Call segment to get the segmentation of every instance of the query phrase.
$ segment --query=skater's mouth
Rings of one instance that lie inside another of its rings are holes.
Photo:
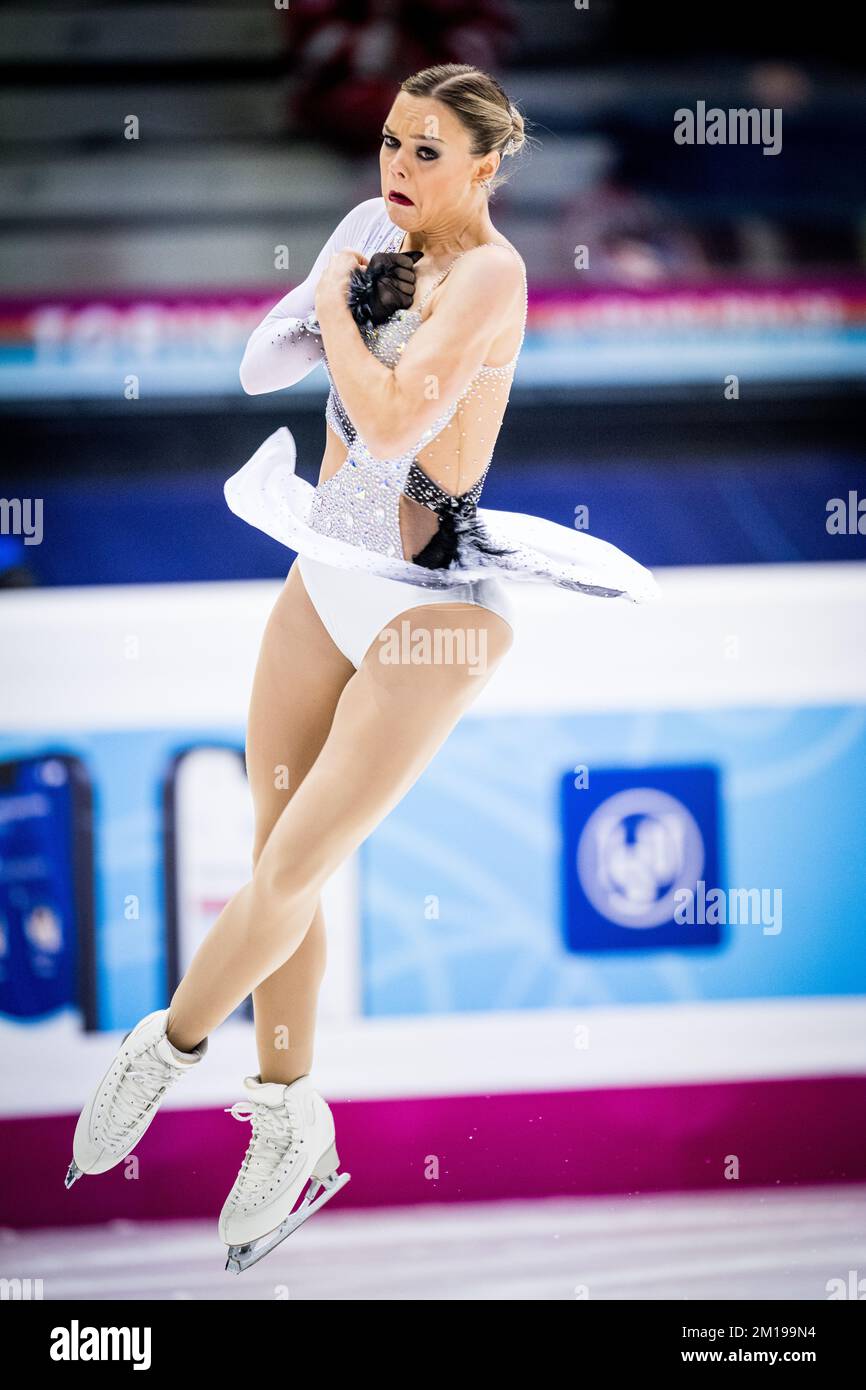
[[[403,205],[414,205],[411,199],[410,199],[405,195],[392,190],[388,196],[390,201]]]

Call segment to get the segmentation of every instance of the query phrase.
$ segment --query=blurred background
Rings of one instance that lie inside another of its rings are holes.
[[[44,1298],[268,1298],[288,1282],[293,1299],[854,1298],[866,1253],[866,957],[862,934],[866,879],[866,480],[862,420],[866,357],[866,95],[862,64],[827,24],[798,27],[770,5],[733,6],[701,28],[696,6],[550,0],[291,0],[291,4],[0,5],[0,867],[0,1276],[43,1281]],[[237,369],[249,331],[307,271],[335,224],[358,202],[377,195],[379,131],[402,78],[450,60],[490,69],[525,116],[533,141],[491,203],[492,220],[526,260],[530,291],[528,330],[484,503],[587,527],[658,571],[666,602],[649,611],[516,585],[520,632],[508,660],[411,793],[327,886],[328,962],[315,1081],[334,1107],[349,1184],[330,1209],[238,1282],[224,1276],[215,1220],[246,1143],[224,1112],[256,1065],[248,1007],[218,1030],[207,1062],[147,1132],[134,1182],[122,1170],[63,1189],[75,1118],[125,1031],[168,996],[220,906],[247,879],[252,819],[242,757],[246,707],[260,635],[292,556],[227,510],[222,485],[279,424],[292,428],[304,477],[318,478],[327,378],[319,369],[288,392],[245,397]],[[675,112],[764,111],[774,142],[678,143]],[[694,920],[676,921],[674,892],[694,893]]]

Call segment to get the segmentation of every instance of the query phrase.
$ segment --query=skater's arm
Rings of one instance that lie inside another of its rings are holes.
[[[334,254],[348,247],[360,244],[366,234],[377,200],[368,200],[353,209],[338,225],[320,252],[306,279],[283,297],[254,330],[247,343],[239,371],[241,384],[247,394],[259,394],[291,386],[305,377],[324,358],[321,335],[304,325],[304,320],[315,315],[315,295],[319,280]]]
[[[491,346],[526,292],[522,268],[513,251],[496,247],[464,256],[444,281],[438,306],[411,336],[395,370],[378,361],[363,342],[346,303],[347,280],[356,257],[348,250],[334,259],[317,292],[316,306],[327,348],[329,367],[342,401],[356,429],[374,457],[393,458],[414,446],[426,429],[456,401],[485,362]]]

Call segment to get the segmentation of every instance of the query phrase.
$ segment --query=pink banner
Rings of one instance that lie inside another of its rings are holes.
[[[858,1075],[562,1092],[356,1101],[333,1104],[342,1169],[353,1177],[339,1197],[340,1208],[392,1206],[552,1196],[725,1189],[724,1162],[735,1136],[742,1188],[866,1181],[866,1077]],[[216,1218],[243,1159],[245,1138],[222,1110],[168,1110],[159,1115],[139,1145],[140,1179],[128,1181],[122,1164],[106,1174],[81,1180],[68,1192],[62,1185],[69,1161],[76,1116],[33,1117],[0,1121],[2,1164],[0,1223],[16,1229],[97,1223],[122,1218],[137,1220]],[[438,1177],[428,1178],[432,1158],[438,1161]]]

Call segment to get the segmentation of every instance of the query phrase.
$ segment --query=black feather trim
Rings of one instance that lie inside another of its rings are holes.
[[[412,558],[415,563],[430,569],[444,569],[455,565],[469,568],[481,554],[495,557],[516,553],[508,548],[498,548],[492,544],[486,528],[477,515],[476,504],[468,498],[450,498],[435,509],[439,519],[439,529],[421,551]]]
[[[350,274],[347,300],[348,306],[357,324],[362,327],[366,323],[375,323],[372,300],[374,290],[378,275],[366,269],[355,268]]]

